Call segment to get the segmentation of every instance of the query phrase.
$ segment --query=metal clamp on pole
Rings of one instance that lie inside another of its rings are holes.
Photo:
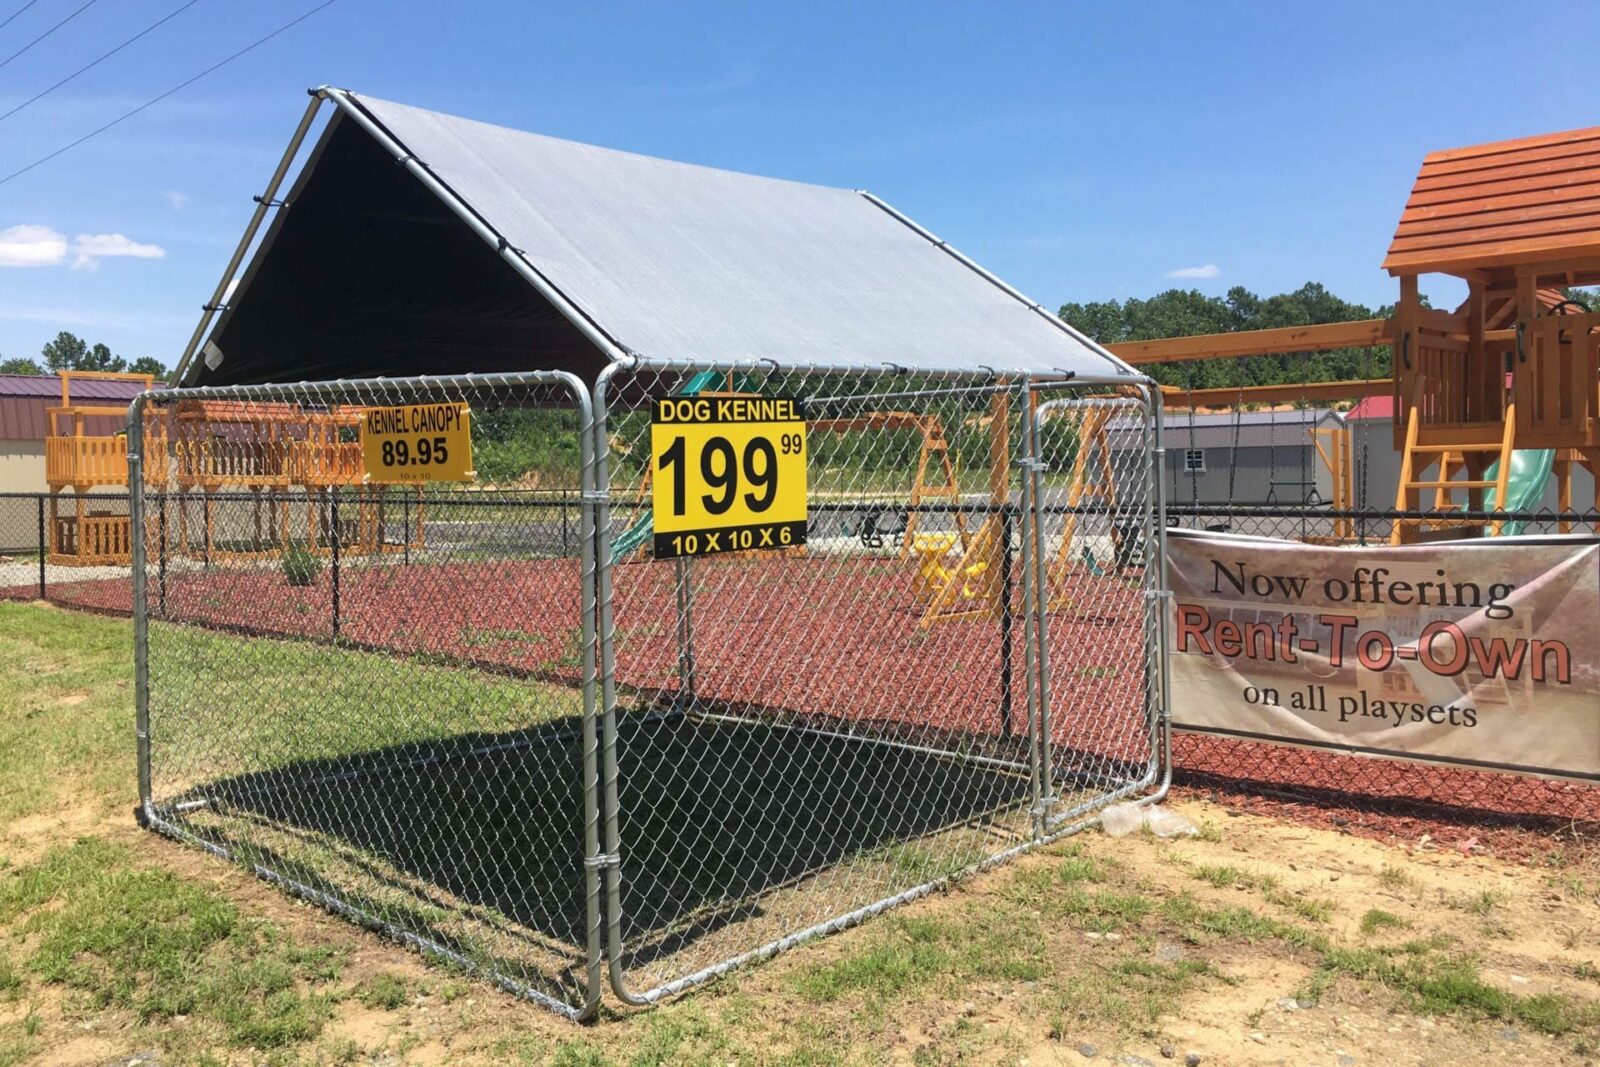
[[[621,858],[620,853],[612,853],[600,853],[584,859],[584,867],[592,869],[603,870],[609,868],[621,868]]]

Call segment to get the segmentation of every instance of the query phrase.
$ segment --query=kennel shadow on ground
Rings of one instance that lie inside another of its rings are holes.
[[[966,867],[1019,841],[1030,791],[1026,774],[866,738],[851,739],[753,721],[735,722],[642,711],[618,717],[618,776],[624,964],[657,975],[681,975]],[[581,732],[571,717],[516,731],[469,734],[333,758],[300,761],[199,786],[157,807],[175,825],[259,868],[345,902],[382,922],[438,943],[483,968],[570,1003],[582,998],[586,918]]]

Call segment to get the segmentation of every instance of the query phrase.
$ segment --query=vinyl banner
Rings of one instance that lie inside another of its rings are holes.
[[[1600,781],[1600,544],[1589,538],[1527,537],[1396,546],[1330,547],[1251,537],[1169,530],[1171,601],[1168,630],[1175,729],[1480,768]]]

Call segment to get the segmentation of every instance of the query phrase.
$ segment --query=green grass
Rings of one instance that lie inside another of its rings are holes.
[[[1037,923],[1018,911],[1001,915],[990,912],[933,918],[901,914],[885,920],[866,937],[867,947],[830,962],[801,968],[792,981],[793,988],[803,998],[821,1003],[858,999],[876,1010],[933,986],[956,988],[965,983],[988,980],[1035,981],[1048,970],[1048,960]]]
[[[79,1011],[126,1010],[143,1025],[188,1016],[198,1040],[245,1048],[272,1049],[316,1039],[331,1014],[340,962],[335,952],[300,945],[271,924],[243,918],[235,905],[215,890],[165,870],[140,866],[129,848],[88,837],[50,851],[42,860],[0,876],[0,925],[10,926],[13,952],[22,944],[21,966],[34,980],[69,991]]]
[[[1153,1035],[1196,988],[1227,980],[1224,959],[1247,946],[1302,961],[1313,971],[1304,988],[1319,998],[1345,982],[1376,991],[1407,1012],[1500,1020],[1532,1032],[1590,1040],[1600,1021],[1595,1003],[1557,994],[1521,996],[1485,982],[1476,959],[1448,937],[1420,931],[1406,943],[1343,942],[1325,927],[1335,905],[1241,866],[1174,860],[1201,886],[1260,894],[1212,899],[1139,880],[1112,847],[1078,838],[997,875],[986,892],[884,917],[809,957],[798,954],[756,998],[741,991],[742,977],[617,1026],[588,1033],[485,1028],[493,1062],[654,1065],[756,1061],[790,1065],[872,1062],[872,1042],[901,1024],[900,1006],[945,1020],[911,1059],[931,1063],[998,1055],[997,1039],[954,1008],[982,988],[1009,990],[1063,1039],[1089,1031]],[[367,1054],[326,1025],[342,1001],[402,1012],[420,995],[451,1003],[479,997],[477,983],[445,976],[410,983],[391,973],[347,982],[345,949],[308,945],[235,903],[218,889],[149,864],[137,849],[91,837],[0,870],[0,1067],[10,1067],[39,1052],[59,1030],[30,1008],[58,989],[65,1025],[110,1013],[138,1047],[161,1046],[175,1063],[218,1060],[347,1062]],[[156,751],[250,751],[253,766],[336,756],[468,732],[501,733],[576,714],[576,696],[561,687],[321,645],[260,641],[156,625],[166,729]],[[9,689],[0,725],[0,822],[72,803],[132,804],[130,637],[126,621],[0,604],[0,679]],[[902,843],[857,858],[900,879],[927,880],[968,864],[978,854]],[[1472,916],[1495,916],[1504,896],[1484,892],[1443,902]],[[1366,937],[1407,928],[1398,917],[1374,907],[1358,924]],[[1423,889],[1405,870],[1386,868],[1378,878],[1385,888],[1417,896]],[[1157,940],[1188,942],[1188,958],[1156,960]],[[1593,884],[1570,878],[1558,887],[1575,900],[1593,900]],[[770,1019],[773,998],[800,1006],[793,1019]],[[1221,840],[1222,832],[1205,822],[1201,841]],[[1091,945],[1083,932],[1122,933]],[[197,721],[186,721],[185,710],[212,709]],[[485,631],[486,641],[519,639]]]
[[[494,733],[519,729],[582,713],[579,693],[559,685],[460,670],[419,661],[295,641],[249,640],[196,628],[157,623],[151,625],[152,701],[157,791],[174,763],[201,751],[248,751],[257,770],[311,758],[325,758],[474,732]],[[131,629],[123,620],[0,602],[0,677],[6,680],[8,712],[0,724],[0,824],[87,796],[114,806],[131,805],[135,798]]]
[[[1385,865],[1380,872],[1378,878],[1380,884],[1391,891],[1413,893],[1421,890],[1421,884],[1408,873],[1402,869]]]
[[[1408,928],[1411,924],[1404,919],[1389,912],[1379,909],[1370,909],[1362,916],[1359,926],[1362,933],[1369,936],[1374,934],[1383,929],[1399,929]]]
[[[1119,1034],[1137,1034],[1147,1037],[1154,1036],[1161,1019],[1175,1013],[1182,997],[1204,978],[1221,978],[1217,971],[1206,961],[1178,961],[1170,963],[1128,959],[1111,966],[1108,974],[1069,974],[1043,998],[1045,1016],[1050,1020],[1049,1037],[1062,1042],[1090,1026]]]
[[[84,795],[131,805],[135,792],[132,734],[132,674],[131,631],[126,621],[0,602],[0,679],[4,679],[6,712],[0,720],[0,824],[61,805]]]
[[[1453,897],[1446,900],[1447,905],[1475,916],[1484,917],[1489,915],[1506,900],[1503,894],[1490,890],[1482,890],[1462,897]]]
[[[371,1008],[387,1010],[397,1009],[407,1001],[408,991],[404,979],[390,973],[382,973],[367,980],[362,986],[358,994],[362,1003]]]

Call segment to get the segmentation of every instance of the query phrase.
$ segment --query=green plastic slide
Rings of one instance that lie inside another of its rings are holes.
[[[1485,506],[1488,511],[1503,510],[1513,512],[1525,512],[1537,509],[1544,496],[1549,479],[1552,475],[1555,451],[1547,449],[1537,450],[1524,449],[1512,451],[1507,481],[1506,503],[1502,509],[1499,504],[1496,491],[1491,488],[1485,494]],[[1523,533],[1527,523],[1522,521],[1509,521],[1501,525],[1501,536],[1509,536]],[[1498,461],[1490,466],[1483,477],[1487,480],[1495,480],[1498,475]]]
[[[648,512],[613,541],[612,548],[613,558],[620,560],[631,554],[653,538],[653,518]],[[693,375],[678,392],[679,396],[693,396],[717,383],[722,377],[721,372],[704,371]]]

